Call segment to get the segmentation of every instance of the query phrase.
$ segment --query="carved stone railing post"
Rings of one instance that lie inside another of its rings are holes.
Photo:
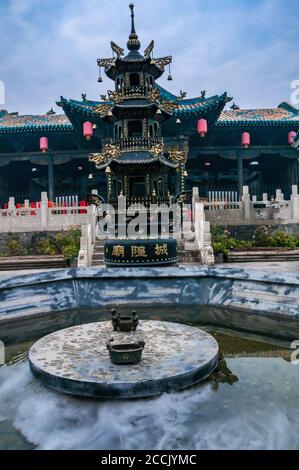
[[[244,220],[250,220],[251,218],[251,201],[250,197],[249,188],[248,186],[244,186],[243,187],[242,205],[243,207],[243,216]]]
[[[293,184],[292,189],[291,203],[292,209],[292,218],[294,221],[298,221],[299,219],[299,201],[298,186]]]
[[[41,228],[46,231],[48,228],[48,197],[46,192],[42,192],[41,195],[40,212]]]

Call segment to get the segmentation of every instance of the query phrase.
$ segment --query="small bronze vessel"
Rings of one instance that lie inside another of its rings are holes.
[[[122,314],[118,313],[114,308],[112,311],[111,309],[112,318],[112,322],[114,331],[129,332],[136,331],[139,323],[138,318],[136,311],[132,311],[131,313]]]
[[[113,345],[114,338],[107,342],[107,348],[109,352],[112,363],[116,365],[134,365],[138,364],[141,360],[143,351],[145,346],[145,341],[139,341],[138,343],[126,344],[119,344]]]

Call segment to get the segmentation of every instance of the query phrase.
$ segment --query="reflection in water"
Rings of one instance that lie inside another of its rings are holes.
[[[0,369],[0,443],[0,449],[7,447],[7,436],[13,439],[15,448],[21,448],[25,446],[12,432],[11,424],[30,442],[40,449],[234,449],[299,449],[298,423],[299,419],[299,380],[298,367],[278,358],[240,358],[227,360],[228,366],[239,379],[233,386],[222,383],[216,392],[211,383],[196,387],[184,392],[162,396],[154,399],[131,401],[97,401],[78,399],[58,394],[48,390],[32,378],[28,369],[28,363],[24,362]]]

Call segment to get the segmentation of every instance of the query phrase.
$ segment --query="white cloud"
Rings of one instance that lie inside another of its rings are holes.
[[[283,0],[188,0],[136,0],[137,29],[144,49],[152,38],[156,40],[155,55],[172,54],[174,58],[173,71],[174,81],[169,83],[164,76],[160,83],[176,93],[181,89],[188,91],[188,96],[198,96],[201,90],[206,89],[209,95],[227,91],[234,96],[236,102],[245,107],[275,106],[290,96],[289,84],[297,78],[295,54],[298,38],[295,12],[296,0],[288,0],[288,9]],[[10,8],[1,10],[0,4],[0,13],[5,16],[1,53],[3,75],[0,79],[6,83],[7,106],[11,111],[18,110],[22,113],[46,112],[61,95],[79,99],[83,91],[90,99],[95,99],[113,85],[107,78],[101,87],[97,82],[96,58],[111,56],[109,44],[111,39],[123,46],[127,43],[130,24],[128,0],[37,0],[9,0]]]

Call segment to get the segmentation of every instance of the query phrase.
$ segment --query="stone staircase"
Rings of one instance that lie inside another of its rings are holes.
[[[92,267],[103,267],[105,266],[104,257],[104,246],[105,240],[96,240],[93,253],[92,262]]]
[[[29,270],[40,269],[44,270],[51,269],[64,269],[68,267],[67,262],[65,258],[61,256],[25,256],[21,257],[0,257],[0,271]]]
[[[254,262],[265,262],[269,261],[273,262],[286,261],[299,261],[299,250],[286,250],[271,248],[265,248],[256,250],[240,251],[236,250],[229,252],[227,258],[227,262],[231,263]]]
[[[178,244],[179,264],[192,264],[197,265],[202,264],[201,255],[200,251],[198,250],[187,250],[185,249],[185,245],[183,240],[178,240]]]

